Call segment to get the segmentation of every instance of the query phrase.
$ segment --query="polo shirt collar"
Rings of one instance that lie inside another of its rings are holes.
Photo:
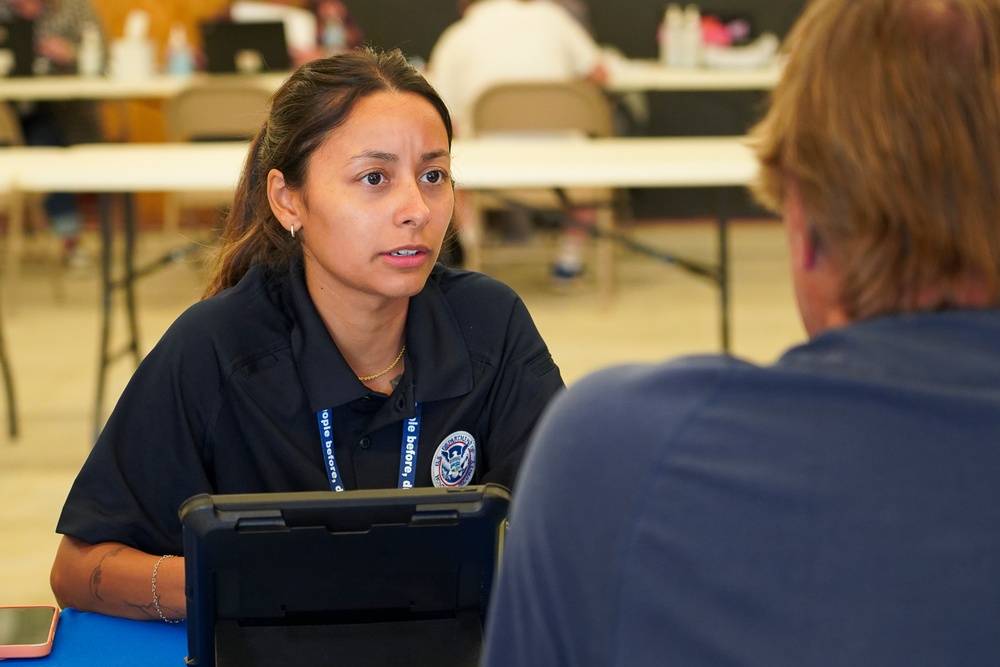
[[[402,392],[420,402],[449,399],[468,393],[473,389],[473,368],[467,345],[458,322],[437,282],[431,277],[421,292],[410,298],[406,329],[406,367],[398,393]],[[323,409],[339,406],[364,397],[371,392],[357,377],[333,342],[308,292],[301,260],[292,260],[288,275],[289,313],[292,323],[290,336],[293,355],[311,411],[317,412]],[[436,266],[434,272],[443,270]]]
[[[436,266],[421,292],[411,298],[408,310],[406,340],[408,365],[404,375],[404,381],[413,382],[415,400],[422,403],[462,396],[472,391],[474,384],[473,367],[468,344],[457,319],[436,278],[436,274],[447,271],[444,267]]]

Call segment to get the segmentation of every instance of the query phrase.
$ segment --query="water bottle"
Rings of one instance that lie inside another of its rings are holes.
[[[703,43],[700,12],[698,6],[689,3],[684,9],[681,32],[681,53],[680,58],[683,65],[687,67],[699,66],[702,62]]]
[[[661,32],[660,49],[660,61],[667,66],[679,66],[682,62],[683,11],[677,3],[671,3],[666,6]]]
[[[96,25],[87,22],[83,27],[81,33],[81,39],[77,54],[77,71],[80,76],[97,76],[103,73],[103,58],[100,32]]]
[[[324,55],[329,56],[336,54],[345,50],[347,41],[347,35],[345,27],[339,17],[335,16],[329,16],[324,21],[321,36],[321,43]]]
[[[180,76],[186,76],[192,74],[195,67],[193,50],[187,39],[186,31],[183,25],[176,24],[171,27],[168,39],[167,54],[167,70],[171,75]]]

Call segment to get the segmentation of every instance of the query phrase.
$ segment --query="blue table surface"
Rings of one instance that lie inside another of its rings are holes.
[[[67,608],[61,611],[51,653],[44,658],[11,660],[7,664],[14,666],[22,664],[29,665],[88,667],[183,667],[187,651],[187,638],[186,623],[173,624],[151,621],[135,621]]]

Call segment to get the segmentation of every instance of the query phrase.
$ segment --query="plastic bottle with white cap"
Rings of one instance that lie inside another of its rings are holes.
[[[696,4],[690,4],[685,7],[682,20],[680,57],[681,65],[688,67],[695,67],[702,64],[702,55],[703,45],[700,10]]]
[[[100,32],[97,26],[88,22],[82,27],[80,44],[77,53],[77,71],[80,76],[100,76],[103,72],[103,56]]]
[[[683,25],[683,11],[679,4],[671,3],[666,6],[660,32],[660,61],[667,66],[676,66],[681,64],[681,56]]]
[[[156,71],[156,52],[154,43],[149,38],[150,17],[147,11],[140,9],[132,9],[126,16],[123,36],[112,41],[110,51],[109,70],[112,77],[129,78],[145,78],[150,76]]]

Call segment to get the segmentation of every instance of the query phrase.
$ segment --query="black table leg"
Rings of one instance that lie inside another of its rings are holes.
[[[101,194],[98,199],[99,205],[101,240],[102,251],[101,256],[102,312],[98,375],[94,413],[94,432],[95,440],[103,421],[103,401],[107,372],[111,362],[110,345],[110,331],[113,299],[112,266],[114,252],[113,243],[113,207],[110,194]]]
[[[720,296],[720,343],[722,351],[726,353],[730,352],[731,339],[730,334],[730,270],[728,228],[728,193],[726,188],[719,188],[717,196],[718,255],[718,285]]]
[[[94,439],[98,436],[104,421],[104,399],[107,375],[112,363],[124,355],[131,354],[136,365],[140,361],[136,307],[134,257],[136,233],[136,225],[133,196],[127,194],[119,195],[100,193],[99,200],[102,253],[101,270],[102,292],[102,313],[98,378],[94,412]],[[115,307],[115,291],[123,288],[128,328],[128,339],[124,347],[118,351],[111,350],[111,329]],[[122,259],[121,278],[116,278],[114,269],[115,259],[114,243],[115,211],[114,199],[119,198],[123,223],[124,250]]]
[[[122,207],[124,218],[124,235],[125,245],[123,257],[123,276],[121,286],[124,291],[129,340],[123,354],[131,353],[136,367],[141,360],[138,329],[135,287],[136,283],[135,252],[137,229],[135,198],[131,193],[126,193],[122,196]]]

